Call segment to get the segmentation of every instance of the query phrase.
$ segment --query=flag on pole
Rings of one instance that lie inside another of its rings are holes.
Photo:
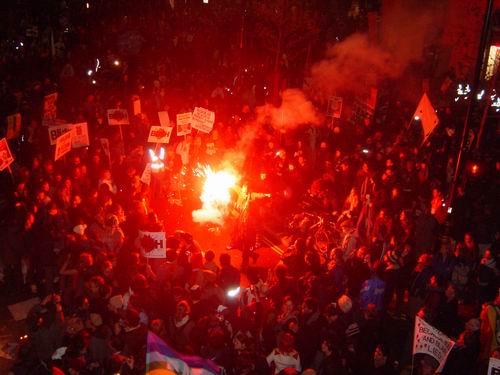
[[[210,360],[195,356],[190,356],[178,353],[170,347],[160,338],[151,332],[148,332],[147,343],[146,366],[146,375],[222,375],[222,369]]]
[[[420,120],[422,125],[424,136],[424,143],[438,124],[439,120],[433,107],[427,95],[424,93],[415,112],[414,116],[414,120]]]
[[[449,354],[455,343],[445,335],[422,319],[416,316],[413,345],[413,355],[418,354],[426,354],[436,359],[439,364],[439,368],[435,372],[440,373],[443,368]]]

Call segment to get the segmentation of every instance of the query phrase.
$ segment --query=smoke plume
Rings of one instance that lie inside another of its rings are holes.
[[[374,34],[378,36],[378,41],[370,40],[367,34],[356,33],[337,43],[328,47],[324,59],[312,66],[311,71],[313,90],[318,91],[325,98],[335,94],[339,95],[352,94],[358,95],[366,92],[367,87],[374,86],[382,79],[400,77],[411,62],[422,61],[424,48],[438,37],[437,25],[442,24],[443,6],[436,2],[423,6],[422,0],[394,1],[388,0],[383,3],[380,26]],[[405,80],[401,80],[400,84],[405,85]]]
[[[281,94],[282,102],[279,108],[269,104],[256,108],[257,120],[257,124],[270,124],[276,130],[284,132],[295,129],[299,126],[309,124],[316,125],[320,124],[320,118],[314,105],[307,99],[302,91],[297,89],[286,89]]]

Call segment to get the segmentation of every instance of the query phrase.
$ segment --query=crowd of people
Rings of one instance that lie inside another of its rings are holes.
[[[399,101],[389,83],[379,85],[378,106],[372,118],[351,123],[343,119],[318,126],[305,125],[284,133],[264,124],[252,125],[254,136],[240,172],[250,191],[267,195],[250,203],[249,216],[239,231],[251,233],[252,250],[271,227],[287,245],[280,262],[268,271],[251,261],[237,269],[227,249],[205,249],[193,236],[165,219],[164,207],[190,215],[189,209],[159,204],[182,191],[183,197],[199,196],[199,189],[189,177],[199,163],[217,166],[236,147],[255,119],[255,108],[266,101],[273,61],[261,58],[243,66],[236,42],[215,27],[230,17],[238,20],[228,24],[238,31],[239,19],[234,8],[198,8],[151,0],[149,9],[123,0],[83,4],[76,10],[64,2],[55,4],[49,13],[12,11],[16,31],[2,44],[1,115],[22,114],[21,136],[8,142],[15,157],[10,173],[3,171],[0,268],[1,285],[14,296],[39,296],[41,300],[27,315],[27,338],[22,339],[11,374],[144,374],[146,370],[146,336],[151,330],[175,350],[212,360],[228,374],[395,374],[404,373],[433,374],[439,365],[431,356],[412,356],[413,324],[417,315],[456,341],[444,368],[444,374],[471,374],[483,371],[490,356],[499,356],[500,303],[499,288],[500,227],[496,218],[500,163],[494,147],[478,173],[461,180],[452,208],[445,202],[453,177],[460,132],[456,124],[461,111],[452,105],[437,109],[440,122],[429,143],[419,148],[418,131],[403,131],[413,108]],[[167,148],[165,170],[151,187],[140,179],[148,159],[146,142],[149,126],[155,124],[157,111],[167,111],[171,117],[200,105],[216,111],[216,122],[212,133],[173,137]],[[72,150],[65,159],[54,162],[46,127],[42,125],[43,97],[58,91],[58,116],[71,123],[88,122],[90,146]],[[138,231],[167,232],[166,259],[147,260],[139,250]],[[106,124],[106,108],[132,108],[132,97],[140,98],[142,109],[121,132]],[[335,221],[335,236],[321,242],[306,212]],[[108,138],[111,148],[109,158],[101,144],[100,139]],[[285,219],[300,216],[300,224],[289,228]]]

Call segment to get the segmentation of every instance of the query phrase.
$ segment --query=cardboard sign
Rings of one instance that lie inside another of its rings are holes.
[[[58,139],[61,135],[66,133],[70,131],[74,131],[72,142],[72,147],[77,148],[89,146],[89,142],[88,127],[86,122],[82,123],[76,124],[68,124],[48,127],[49,140],[51,145],[55,145]]]
[[[152,172],[151,163],[147,163],[143,172],[140,180],[145,184],[149,186],[151,185],[151,178]]]
[[[14,159],[9,148],[6,138],[4,138],[0,140],[0,171],[2,171],[10,165],[14,160]]]
[[[129,125],[129,119],[127,110],[123,109],[108,109],[107,111],[107,115],[108,123],[110,126],[123,125]]]
[[[166,258],[166,239],[165,232],[149,232],[139,231],[139,244],[141,251],[141,253],[144,257],[156,259],[161,258]]]
[[[57,111],[57,103],[58,93],[56,92],[45,96],[44,101],[44,109],[42,121],[42,125],[47,126],[53,125],[56,123]]]
[[[200,131],[209,134],[212,130],[214,125],[215,119],[215,113],[204,108],[200,107],[195,107],[192,117],[192,124],[191,122],[192,127]]]
[[[490,358],[489,360],[489,364],[488,368],[487,375],[500,375],[500,360],[495,358]]]
[[[161,111],[163,112],[158,112],[159,122],[160,120],[160,126],[165,127],[170,127],[170,121],[169,116],[167,111]]]
[[[454,342],[445,335],[422,319],[417,316],[416,318],[415,325],[413,347],[413,355],[421,353],[429,355],[437,360],[439,364],[437,371],[439,373],[442,369],[450,352],[454,345]]]
[[[186,113],[178,114],[176,115],[177,129],[177,136],[182,136],[186,135],[191,134],[191,129],[192,115],[191,111]]]
[[[51,145],[55,145],[59,137],[67,132],[71,131],[72,129],[69,123],[64,125],[52,126],[48,128],[49,139]]]
[[[148,142],[153,143],[169,143],[169,142],[173,128],[172,127],[152,126],[151,126],[148,139]]]
[[[55,156],[54,160],[56,161],[62,157],[70,151],[72,146],[72,142],[73,130],[72,130],[63,134],[57,138],[56,143]]]
[[[340,118],[341,116],[343,101],[342,97],[333,96],[331,97],[330,97],[328,101],[327,112],[327,116],[330,117],[336,118]]]
[[[6,138],[9,139],[14,139],[19,137],[21,133],[21,115],[18,113],[13,115],[7,116],[7,129]]]
[[[89,146],[88,124],[85,122],[82,123],[74,124],[71,125],[74,130],[74,132],[72,140],[72,146],[73,148],[77,148]]]

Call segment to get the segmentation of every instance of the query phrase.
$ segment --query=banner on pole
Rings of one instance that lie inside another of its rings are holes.
[[[42,121],[42,125],[47,126],[53,125],[56,123],[57,113],[57,103],[58,93],[56,92],[45,96],[44,101],[44,109]]]
[[[192,116],[192,121],[191,126],[196,129],[207,134],[211,132],[213,128],[215,120],[215,114],[214,112],[201,107],[195,107]]]
[[[107,115],[108,123],[110,126],[123,125],[129,125],[129,120],[128,113],[126,109],[108,109],[107,111]]]
[[[416,316],[413,345],[413,355],[418,354],[425,354],[429,355],[438,361],[439,366],[436,372],[441,372],[449,354],[454,345],[454,342],[441,332],[419,317]]]
[[[73,130],[70,130],[58,137],[56,141],[55,156],[54,160],[56,161],[62,157],[70,151],[72,146],[72,142]]]
[[[0,171],[2,171],[10,165],[14,160],[13,156],[12,155],[6,138],[4,138],[0,140]]]
[[[171,135],[173,129],[172,127],[152,126],[151,126],[148,139],[148,142],[153,143],[169,143]]]
[[[165,127],[170,127],[170,121],[169,116],[167,111],[160,111],[162,112],[158,112],[159,122],[160,120],[160,126]]]
[[[328,102],[327,111],[327,115],[328,117],[339,118],[341,117],[343,101],[343,97],[333,96],[329,98]]]
[[[500,375],[500,359],[492,358],[490,358],[488,368],[487,375]]]
[[[439,122],[439,118],[438,118],[434,109],[427,95],[424,93],[414,114],[414,120],[420,120],[422,125],[424,136],[424,143],[426,139],[427,139]]]
[[[166,258],[166,239],[165,232],[151,232],[139,231],[139,244],[141,251],[141,253],[144,257],[156,259],[161,258]]]
[[[7,117],[7,126],[6,139],[14,139],[19,137],[21,133],[21,115],[17,112],[16,114],[8,116]]]
[[[186,135],[191,134],[191,129],[192,115],[191,111],[186,113],[176,114],[177,130],[177,136],[182,136]]]

